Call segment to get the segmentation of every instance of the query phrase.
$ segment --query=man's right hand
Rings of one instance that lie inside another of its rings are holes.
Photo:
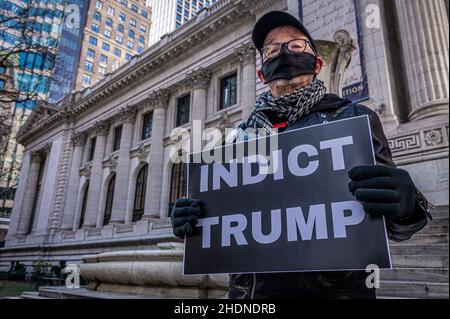
[[[180,239],[184,239],[186,235],[188,236],[193,233],[193,229],[197,224],[199,218],[202,212],[202,206],[200,200],[190,199],[178,199],[175,203],[172,210],[171,217],[172,224],[173,230],[174,235],[180,238]]]

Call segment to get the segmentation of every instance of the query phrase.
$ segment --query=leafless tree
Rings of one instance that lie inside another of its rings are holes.
[[[46,7],[42,7],[39,0],[32,0],[23,7],[19,6],[11,7],[7,1],[0,4],[0,77],[4,84],[0,86],[0,103],[9,103],[26,102],[32,100],[42,100],[46,98],[45,94],[39,93],[39,88],[43,81],[49,81],[55,60],[56,52],[56,45],[51,45],[52,38],[46,35],[43,29],[44,23],[44,19],[52,16],[50,12],[49,3]],[[25,74],[32,80],[26,80],[18,81],[17,77]]]

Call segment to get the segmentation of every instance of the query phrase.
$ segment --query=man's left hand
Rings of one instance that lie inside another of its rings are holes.
[[[366,213],[372,215],[384,215],[395,220],[403,220],[407,219],[413,214],[415,207],[415,186],[408,172],[402,169],[379,165],[374,165],[370,166],[361,166],[355,167],[347,173],[352,180],[349,184],[349,191],[362,203]]]

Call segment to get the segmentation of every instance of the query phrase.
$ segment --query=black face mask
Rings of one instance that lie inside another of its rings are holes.
[[[280,55],[275,58],[267,60],[263,65],[262,72],[266,83],[268,83],[280,79],[285,79],[289,80],[302,75],[315,74],[317,57],[309,53],[303,52],[294,54],[289,52],[287,48],[283,47]]]

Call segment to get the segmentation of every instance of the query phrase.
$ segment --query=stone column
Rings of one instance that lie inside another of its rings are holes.
[[[253,110],[256,100],[256,62],[255,49],[252,43],[247,43],[242,45],[235,50],[235,54],[236,56],[242,64],[242,92],[240,104],[241,104],[242,113],[241,117],[244,122],[248,117]]]
[[[130,151],[132,143],[133,125],[136,115],[136,110],[130,107],[126,107],[121,110],[122,128],[119,152],[116,170],[116,183],[117,187],[115,187],[114,192],[112,210],[111,223],[124,223],[125,221],[127,204],[127,198],[129,179],[130,157]]]
[[[154,107],[153,112],[152,133],[149,160],[149,168],[146,188],[147,192],[145,200],[144,219],[154,219],[160,217],[160,203],[162,182],[164,163],[163,164],[164,152],[163,140],[165,128],[166,110],[170,93],[164,90],[151,93],[150,100]]]
[[[203,143],[202,139],[202,135],[204,131],[205,127],[207,107],[207,91],[211,77],[211,73],[209,70],[201,68],[189,74],[187,78],[188,82],[192,85],[193,93],[192,118],[191,135],[191,151],[196,152],[201,151]]]
[[[39,176],[40,167],[42,165],[46,155],[44,150],[40,150],[31,153],[31,163],[24,192],[22,208],[19,221],[18,220],[17,235],[27,235],[31,226],[32,220],[33,208]]]
[[[395,2],[398,13],[399,24],[404,60],[411,103],[411,111],[409,115],[409,120],[419,120],[427,117],[444,114],[448,114],[449,92],[449,37],[449,33],[445,2],[444,0],[425,1],[421,0],[396,0]]]
[[[71,139],[74,147],[68,182],[67,185],[67,195],[65,203],[65,207],[62,219],[61,229],[66,230],[73,230],[74,220],[76,212],[77,197],[78,193],[80,177],[80,168],[82,160],[83,148],[85,144],[86,138],[86,133],[75,133]]]
[[[106,140],[106,137],[109,130],[109,125],[104,122],[100,122],[96,124],[95,129],[97,135],[96,138],[96,142],[91,172],[90,173],[90,181],[88,194],[86,206],[86,213],[83,227],[96,227],[97,222],[97,218],[99,211],[99,202],[102,185],[102,176],[103,168],[102,161],[104,156]]]

